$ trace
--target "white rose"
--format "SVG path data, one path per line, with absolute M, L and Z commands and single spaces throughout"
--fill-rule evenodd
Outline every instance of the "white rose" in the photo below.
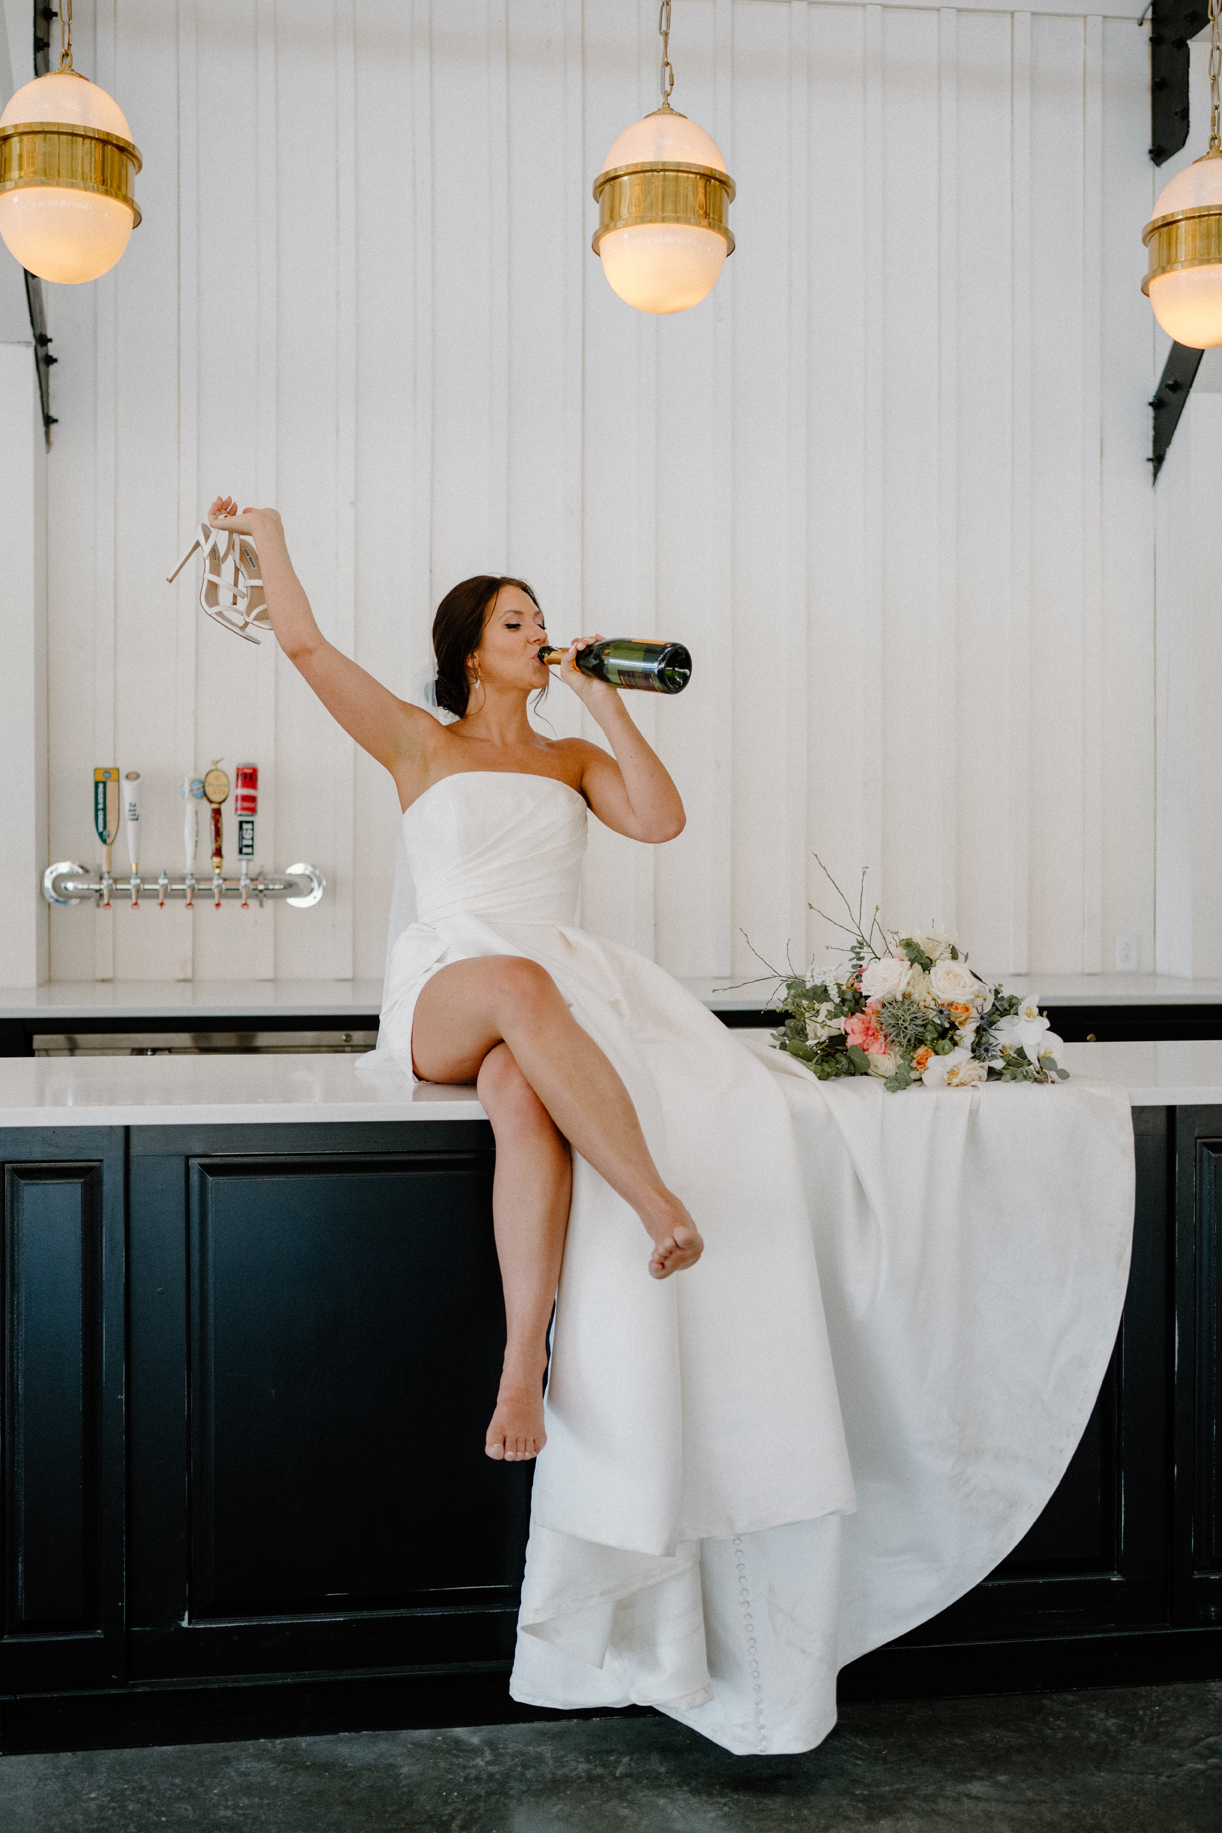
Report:
M 964 962 L 953 960 L 947 956 L 936 961 L 929 975 L 930 988 L 938 1000 L 944 1003 L 963 1003 L 976 1002 L 984 996 L 986 990 L 980 980 Z
M 929 959 L 935 963 L 944 956 L 948 955 L 952 947 L 956 946 L 954 938 L 932 926 L 927 929 L 911 931 L 907 938 L 916 944 Z
M 874 1076 L 885 1078 L 895 1074 L 898 1065 L 896 1056 L 891 1052 L 869 1053 L 868 1058 L 869 1073 Z
M 971 1060 L 971 1050 L 965 1047 L 959 1047 L 947 1054 L 933 1056 L 922 1075 L 922 1081 L 927 1086 L 936 1088 L 947 1085 L 950 1075 Z
M 900 995 L 907 989 L 913 972 L 912 966 L 904 959 L 893 956 L 886 956 L 870 962 L 864 969 L 861 982 L 862 992 L 867 999 L 876 998 L 884 999 Z

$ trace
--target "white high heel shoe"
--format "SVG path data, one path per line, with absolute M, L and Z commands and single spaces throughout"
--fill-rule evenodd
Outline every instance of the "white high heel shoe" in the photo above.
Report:
M 196 540 L 166 583 L 172 583 L 196 551 L 202 552 L 204 563 L 199 596 L 200 604 L 205 613 L 225 629 L 259 646 L 259 637 L 250 634 L 250 625 L 267 630 L 272 626 L 266 609 L 263 585 L 256 546 L 251 535 L 213 528 L 206 522 L 201 522 Z

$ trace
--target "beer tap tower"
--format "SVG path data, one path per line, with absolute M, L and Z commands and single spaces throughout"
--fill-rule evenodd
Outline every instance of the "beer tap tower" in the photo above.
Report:
M 255 851 L 258 771 L 254 764 L 238 765 L 234 805 L 238 823 L 239 877 L 224 877 L 222 807 L 230 792 L 230 780 L 217 758 L 203 777 L 188 776 L 182 779 L 184 874 L 174 879 L 163 869 L 157 877 L 159 909 L 170 899 L 183 898 L 186 908 L 192 908 L 197 881 L 194 870 L 198 845 L 198 813 L 201 800 L 210 806 L 213 907 L 219 909 L 223 899 L 240 899 L 242 908 L 249 908 L 252 893 L 261 909 L 266 899 L 282 900 L 297 908 L 309 908 L 321 901 L 326 879 L 309 862 L 297 862 L 277 874 L 250 870 Z M 138 910 L 143 882 L 139 870 L 142 773 L 130 770 L 122 779 L 117 767 L 97 767 L 94 772 L 94 826 L 103 850 L 102 871 L 94 877 L 78 861 L 60 861 L 45 869 L 43 895 L 52 905 L 73 906 L 87 900 L 102 908 L 111 908 L 112 897 L 129 896 L 132 908 Z M 129 880 L 116 883 L 113 874 L 113 847 L 122 804 L 130 862 Z

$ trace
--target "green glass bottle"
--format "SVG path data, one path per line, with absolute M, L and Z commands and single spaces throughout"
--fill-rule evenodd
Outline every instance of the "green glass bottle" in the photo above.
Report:
M 692 664 L 690 653 L 684 645 L 674 642 L 627 639 L 603 639 L 578 652 L 576 662 L 581 671 L 620 689 L 637 689 L 669 694 L 679 693 L 690 681 Z M 539 659 L 548 666 L 560 664 L 566 651 L 560 648 L 544 646 L 539 651 Z

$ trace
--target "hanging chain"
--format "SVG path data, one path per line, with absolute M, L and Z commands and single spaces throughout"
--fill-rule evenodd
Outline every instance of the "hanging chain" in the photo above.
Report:
M 668 41 L 671 25 L 671 0 L 661 0 L 658 29 L 662 40 L 661 83 L 662 104 L 664 108 L 669 108 L 669 101 L 674 85 L 674 73 L 668 57 Z M 1210 0 L 1211 8 L 1215 8 L 1222 0 Z
M 72 70 L 72 0 L 60 0 L 59 9 L 61 28 L 61 47 L 60 70 Z
M 1220 135 L 1220 115 L 1219 88 L 1222 75 L 1222 46 L 1220 42 L 1219 17 L 1222 10 L 1222 0 L 1209 0 L 1209 14 L 1211 33 L 1209 72 L 1211 104 L 1211 124 L 1209 150 L 1213 152 L 1222 152 L 1222 139 Z

